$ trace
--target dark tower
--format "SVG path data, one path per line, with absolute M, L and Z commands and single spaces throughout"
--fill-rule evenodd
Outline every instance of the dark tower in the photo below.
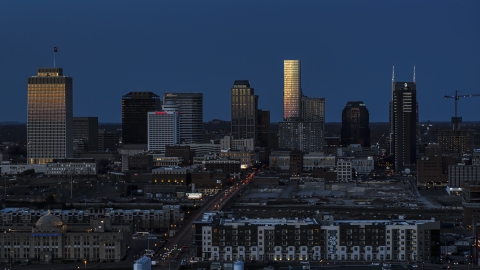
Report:
M 349 101 L 343 110 L 342 115 L 341 142 L 342 146 L 347 146 L 351 144 L 359 144 L 363 147 L 370 147 L 370 138 L 369 117 L 369 113 L 363 101 Z
M 161 101 L 159 96 L 151 92 L 130 92 L 122 97 L 122 140 L 123 144 L 136 144 L 147 145 L 148 141 L 148 117 L 146 113 L 161 110 Z
M 270 124 L 270 111 L 258 110 L 257 113 L 257 139 L 258 141 L 257 145 L 261 147 L 268 148 L 266 149 L 270 148 L 269 142 Z
M 409 168 L 414 169 L 416 162 L 416 136 L 418 113 L 418 106 L 416 98 L 416 82 L 396 82 L 392 79 L 392 99 L 390 107 L 391 145 L 391 151 L 394 155 L 394 161 L 395 171 L 399 172 Z

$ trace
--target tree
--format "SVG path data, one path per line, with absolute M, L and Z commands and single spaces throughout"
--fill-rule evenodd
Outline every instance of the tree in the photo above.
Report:
M 55 196 L 53 194 L 49 194 L 51 195 L 47 196 L 45 202 L 46 200 L 46 203 L 52 204 L 56 203 Z
M 35 170 L 33 169 L 28 169 L 26 170 L 19 175 L 23 176 L 26 176 L 35 174 Z

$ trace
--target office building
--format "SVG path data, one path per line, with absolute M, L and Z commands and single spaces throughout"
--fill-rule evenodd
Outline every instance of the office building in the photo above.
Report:
M 396 82 L 392 76 L 392 100 L 390 104 L 390 113 L 391 141 L 391 152 L 394 156 L 394 163 L 395 171 L 399 172 L 403 171 L 407 168 L 411 169 L 415 169 L 416 159 L 416 137 L 418 114 L 418 110 L 416 96 L 416 82 Z
M 234 139 L 252 139 L 256 140 L 257 132 L 258 95 L 254 95 L 254 88 L 251 88 L 248 80 L 236 80 L 231 90 L 231 132 Z
M 165 149 L 166 145 L 174 145 L 180 143 L 179 114 L 179 107 L 172 101 L 167 101 L 162 107 L 163 111 L 149 112 L 148 115 L 148 151 L 158 151 L 161 153 L 165 153 Z
M 92 151 L 98 151 L 98 117 L 73 117 L 73 139 L 75 143 L 75 141 L 82 142 L 86 147 L 83 149 L 79 149 L 77 150 Z
M 98 151 L 115 152 L 117 151 L 117 149 L 119 142 L 119 138 L 118 133 L 114 132 L 108 132 L 102 129 L 98 129 Z
M 369 117 L 369 113 L 363 101 L 348 101 L 342 113 L 341 142 L 342 146 L 347 146 L 351 144 L 359 144 L 363 147 L 370 147 L 370 138 Z
M 203 140 L 203 93 L 164 93 L 164 102 L 170 101 L 174 101 L 179 107 L 180 113 L 180 142 L 185 143 L 201 143 Z
M 142 145 L 146 146 L 148 142 L 148 118 L 147 116 L 148 112 L 160 111 L 161 100 L 159 96 L 151 92 L 130 92 L 122 97 L 122 141 L 124 145 Z
M 269 149 L 271 148 L 269 141 L 270 131 L 270 111 L 261 110 L 257 110 L 257 146 Z
M 284 93 L 283 91 L 284 99 L 283 97 L 284 105 L 283 107 L 284 111 L 284 120 L 300 118 L 301 116 L 301 100 L 302 96 L 301 79 L 301 64 L 300 60 L 284 60 Z
M 63 75 L 63 70 L 60 68 L 39 68 L 37 76 L 33 76 L 28 79 L 27 143 L 27 156 L 28 164 L 45 164 L 52 161 L 55 158 L 73 158 L 73 132 L 72 121 L 73 115 L 72 78 Z

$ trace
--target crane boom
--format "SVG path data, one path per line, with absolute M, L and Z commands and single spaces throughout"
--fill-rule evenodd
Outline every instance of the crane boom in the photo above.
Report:
M 445 95 L 444 98 L 446 99 L 450 98 L 454 98 L 455 112 L 454 118 L 453 116 L 452 119 L 453 129 L 458 131 L 460 123 L 462 122 L 461 117 L 460 118 L 456 115 L 458 115 L 458 106 L 457 102 L 459 98 L 470 97 L 480 96 L 480 93 L 476 94 L 472 94 L 458 95 L 458 90 L 456 90 L 455 93 L 455 95 Z

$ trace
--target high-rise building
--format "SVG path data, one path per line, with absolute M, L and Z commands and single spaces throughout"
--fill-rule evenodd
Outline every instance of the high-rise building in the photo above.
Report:
M 301 117 L 304 122 L 320 122 L 324 123 L 325 121 L 325 98 L 316 98 L 304 96 L 302 96 L 301 103 Z
M 164 102 L 170 101 L 174 101 L 179 107 L 180 113 L 180 142 L 185 143 L 201 143 L 203 140 L 203 93 L 164 93 Z
M 284 60 L 284 90 L 283 94 L 284 96 L 283 100 L 284 104 L 283 108 L 284 110 L 284 120 L 297 118 L 301 117 L 301 100 L 302 96 L 301 81 L 301 64 L 300 60 Z
M 359 144 L 363 147 L 370 147 L 370 138 L 369 117 L 369 113 L 363 101 L 348 101 L 342 113 L 341 143 L 343 146 L 347 146 L 351 144 Z
M 82 141 L 87 147 L 82 150 L 89 151 L 98 151 L 98 117 L 73 117 L 73 141 Z
M 261 147 L 267 148 L 271 148 L 269 141 L 270 127 L 270 111 L 258 110 L 257 113 L 257 145 Z
M 279 122 L 278 141 L 278 148 L 282 149 L 299 150 L 305 153 L 313 152 L 318 151 L 323 151 L 324 143 L 324 122 L 314 122 L 292 121 Z
M 394 165 L 397 172 L 403 171 L 407 168 L 415 168 L 416 160 L 416 135 L 418 110 L 416 96 L 416 82 L 396 82 L 392 76 L 392 100 L 390 106 L 391 146 L 391 151 L 394 155 Z
M 472 153 L 474 148 L 474 130 L 458 130 L 434 128 L 430 130 L 431 142 L 439 144 L 442 150 L 442 154 L 459 154 Z
M 300 60 L 284 60 L 284 122 L 279 122 L 278 141 L 278 148 L 283 149 L 299 150 L 307 153 L 311 151 L 322 151 L 324 146 L 325 98 L 311 98 L 303 95 L 301 85 L 301 69 Z
M 73 158 L 73 134 L 72 121 L 73 115 L 72 78 L 63 75 L 63 70 L 60 68 L 39 68 L 37 76 L 28 77 L 28 98 L 27 103 L 28 107 L 27 120 L 27 156 L 29 164 L 44 164 L 58 158 Z
M 231 132 L 234 139 L 257 139 L 257 122 L 258 100 L 258 95 L 254 95 L 254 88 L 251 88 L 248 80 L 236 80 L 231 90 Z
M 159 96 L 151 92 L 130 92 L 122 97 L 122 140 L 123 144 L 128 145 L 136 144 L 137 145 L 147 145 L 148 141 L 148 120 L 147 113 L 160 110 L 161 101 Z
M 164 154 L 166 145 L 174 145 L 180 143 L 179 116 L 179 107 L 172 101 L 166 101 L 162 107 L 163 111 L 149 112 L 148 115 L 148 151 L 159 151 Z

